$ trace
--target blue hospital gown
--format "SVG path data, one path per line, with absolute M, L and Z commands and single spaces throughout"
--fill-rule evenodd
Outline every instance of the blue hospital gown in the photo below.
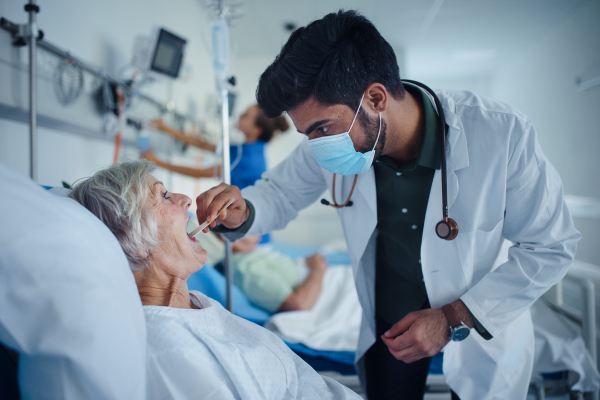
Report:
M 217 302 L 196 291 L 191 291 L 193 302 L 202 309 L 183 309 L 155 306 L 144 306 L 147 331 L 147 399 L 213 399 L 218 400 L 239 399 L 361 399 L 358 395 L 331 379 L 321 376 L 288 348 L 280 338 L 262 327 L 231 314 Z
M 259 141 L 251 143 L 243 143 L 239 149 L 237 145 L 230 146 L 230 157 L 232 165 L 237 160 L 237 165 L 231 171 L 231 184 L 238 187 L 241 190 L 249 186 L 254 185 L 257 180 L 260 180 L 262 175 L 267 169 L 265 154 L 265 148 L 267 143 L 263 141 Z M 265 244 L 270 242 L 270 235 L 267 233 L 262 236 L 260 244 Z M 241 147 L 241 155 L 238 160 L 238 152 Z

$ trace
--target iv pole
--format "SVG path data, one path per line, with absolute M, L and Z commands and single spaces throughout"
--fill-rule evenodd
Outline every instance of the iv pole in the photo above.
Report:
M 227 72 L 229 65 L 229 31 L 226 19 L 229 8 L 227 5 L 227 0 L 219 0 L 216 4 L 217 19 L 212 24 L 211 29 L 212 51 L 212 59 L 216 77 L 216 84 L 220 99 L 221 107 L 222 143 L 222 174 L 223 182 L 227 184 L 231 184 L 230 152 L 229 131 L 229 108 L 227 80 Z M 230 312 L 234 313 L 233 296 L 233 273 L 231 265 L 232 253 L 231 243 L 225 241 L 224 273 L 226 280 L 226 307 Z
M 36 18 L 40 8 L 36 4 L 36 0 L 29 0 L 29 3 L 25 5 L 24 9 L 29 15 L 29 23 L 19 26 L 24 30 L 25 36 L 28 40 L 29 48 L 29 110 L 30 140 L 30 177 L 36 183 L 38 179 L 37 158 L 37 78 L 36 74 L 37 70 L 37 39 L 39 35 Z

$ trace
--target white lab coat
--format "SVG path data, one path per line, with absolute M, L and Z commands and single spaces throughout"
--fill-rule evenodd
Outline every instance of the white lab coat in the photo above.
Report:
M 563 198 L 562 183 L 557 172 L 544 155 L 536 138 L 535 128 L 527 116 L 505 104 L 465 91 L 438 91 L 448 127 L 447 141 L 448 213 L 459 225 L 459 234 L 453 242 L 439 239 L 433 229 L 442 216 L 441 171 L 435 172 L 425 218 L 421 250 L 422 270 L 430 303 L 435 309 L 460 298 L 477 319 L 494 336 L 489 342 L 474 332 L 462 343 L 451 342 L 444 349 L 444 375 L 449 386 L 463 399 L 525 399 L 531 375 L 534 349 L 533 329 L 529 308 L 535 300 L 564 276 L 573 257 L 580 234 L 575 228 Z M 283 228 L 300 210 L 316 201 L 326 188 L 331 190 L 332 174 L 316 164 L 305 139 L 287 159 L 263 175 L 263 179 L 241 193 L 255 206 L 255 221 L 247 234 L 257 235 Z M 358 178 L 352 207 L 338 209 L 349 251 L 359 297 L 363 310 L 360 338 L 356 356 L 359 373 L 363 379 L 362 357 L 375 340 L 374 297 L 377 209 L 375 174 L 372 168 Z M 351 190 L 353 175 L 336 180 L 338 199 L 345 199 Z M 229 235 L 233 240 L 240 235 Z

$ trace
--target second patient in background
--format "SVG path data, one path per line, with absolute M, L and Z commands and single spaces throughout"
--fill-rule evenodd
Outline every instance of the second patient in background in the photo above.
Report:
M 285 117 L 267 118 L 257 105 L 252 105 L 239 117 L 238 128 L 244 135 L 245 141 L 241 146 L 241 154 L 238 153 L 239 149 L 237 145 L 230 146 L 231 163 L 235 165 L 231 173 L 231 183 L 241 189 L 252 184 L 261 177 L 262 173 L 266 171 L 265 146 L 274 137 L 276 132 L 285 132 L 289 127 Z M 181 131 L 166 125 L 162 119 L 156 119 L 151 124 L 155 129 L 166 133 L 178 140 L 188 145 L 212 152 L 216 152 L 216 145 L 196 135 L 188 135 Z M 153 162 L 159 167 L 164 168 L 170 171 L 196 178 L 208 178 L 214 176 L 214 168 L 194 168 L 175 165 L 159 159 L 153 151 L 143 153 L 142 157 Z M 221 169 L 217 166 L 218 176 Z
M 255 248 L 260 236 L 250 236 L 232 243 L 234 274 L 234 282 L 248 297 L 250 301 L 272 313 L 278 312 L 310 310 L 319 298 L 325 273 L 328 267 L 327 260 L 320 254 L 314 254 L 308 257 L 296 260 L 268 248 Z

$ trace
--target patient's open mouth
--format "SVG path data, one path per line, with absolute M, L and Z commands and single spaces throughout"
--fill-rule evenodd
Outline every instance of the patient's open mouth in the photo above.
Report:
M 198 240 L 194 237 L 189 237 L 189 234 L 187 232 L 187 226 L 188 226 L 191 219 L 191 218 L 188 214 L 188 219 L 186 224 L 185 225 L 185 229 L 186 235 L 190 240 L 190 241 L 194 242 L 198 242 Z

